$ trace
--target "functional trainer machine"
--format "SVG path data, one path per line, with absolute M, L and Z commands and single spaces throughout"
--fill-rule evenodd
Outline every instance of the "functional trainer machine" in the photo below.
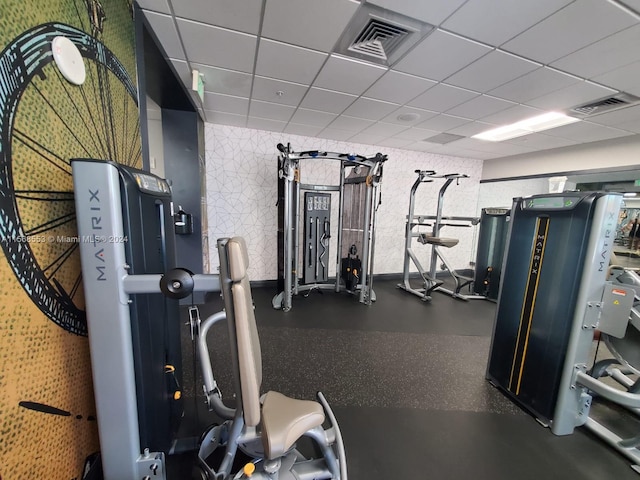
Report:
M 462 178 L 468 178 L 468 175 L 455 173 L 442 175 L 436 175 L 436 171 L 428 170 L 416 170 L 418 177 L 412 186 L 410 193 L 409 209 L 405 231 L 405 251 L 403 269 L 403 282 L 397 286 L 408 292 L 418 296 L 424 301 L 431 301 L 431 292 L 438 291 L 461 299 L 484 298 L 476 295 L 466 295 L 461 292 L 462 288 L 471 284 L 474 279 L 468 271 L 455 270 L 443 254 L 441 247 L 450 248 L 458 244 L 459 239 L 439 236 L 443 227 L 471 227 L 477 225 L 479 221 L 478 217 L 455 216 L 442 216 L 444 193 L 454 181 L 458 182 Z M 438 193 L 437 215 L 421 215 L 415 214 L 415 195 L 418 188 L 422 183 L 430 183 L 435 179 L 441 179 L 445 180 Z M 412 244 L 414 237 L 420 244 L 427 244 L 431 246 L 429 270 L 424 268 L 412 248 Z M 455 282 L 454 291 L 443 287 L 443 282 L 437 279 L 437 269 L 439 259 L 445 270 Z M 414 288 L 410 283 L 411 270 L 411 263 L 414 264 L 423 282 L 423 288 Z M 432 227 L 429 233 L 424 232 L 424 227 Z
M 272 400 L 261 405 L 256 400 L 260 385 L 260 354 L 246 270 L 247 262 L 246 248 L 232 255 L 220 245 L 221 275 L 199 275 L 174 267 L 170 187 L 166 181 L 146 172 L 101 160 L 77 159 L 72 161 L 73 179 L 95 398 L 104 478 L 108 480 L 166 480 L 166 455 L 180 451 L 176 434 L 182 415 L 179 318 L 176 314 L 177 300 L 198 292 L 222 292 L 226 309 L 201 322 L 191 317 L 192 333 L 197 339 L 208 407 L 226 422 L 203 435 L 198 456 L 203 477 L 218 480 L 249 478 L 291 480 L 298 479 L 346 479 L 346 462 L 339 429 L 335 418 L 322 394 L 318 394 L 319 403 L 299 401 L 269 392 Z M 212 325 L 228 318 L 238 402 L 235 409 L 225 406 L 215 380 L 205 339 Z M 296 451 L 294 443 L 303 435 L 311 437 L 321 449 L 322 458 L 308 460 Z M 238 472 L 232 472 L 238 448 L 251 457 L 250 463 Z M 206 458 L 218 448 L 224 448 L 223 460 L 217 469 L 208 465 Z M 327 431 L 319 427 L 326 417 L 332 425 Z M 246 377 L 246 371 L 251 371 L 256 377 Z
M 357 294 L 361 303 L 369 304 L 376 299 L 373 287 L 373 266 L 376 213 L 384 163 L 388 157 L 379 153 L 369 158 L 358 155 L 316 151 L 294 153 L 289 145 L 278 144 L 279 155 L 278 208 L 278 293 L 272 300 L 273 308 L 289 311 L 292 305 L 292 296 L 312 289 L 344 290 Z M 340 178 L 338 185 L 301 184 L 301 161 L 331 160 L 340 162 Z M 338 210 L 336 278 L 332 283 L 329 277 L 329 240 L 331 236 L 331 191 L 338 194 Z M 303 227 L 300 232 L 301 219 Z
M 640 406 L 640 394 L 636 383 L 626 376 L 630 364 L 622 360 L 622 355 L 631 354 L 637 359 L 639 313 L 633 308 L 638 281 L 629 280 L 632 274 L 616 274 L 614 282 L 606 282 L 622 195 L 597 192 L 586 193 L 572 192 L 514 199 L 497 311 L 487 372 L 487 379 L 499 388 L 512 400 L 529 411 L 556 435 L 570 434 L 577 426 L 584 426 L 632 460 L 636 470 L 640 470 L 640 437 L 623 438 L 595 418 L 592 403 L 594 397 L 606 400 L 637 413 Z M 614 352 L 619 349 L 619 368 L 615 368 L 615 362 L 600 363 L 590 369 L 591 352 L 595 331 L 599 330 Z M 601 381 L 602 376 L 609 376 L 623 385 L 620 389 Z M 636 346 L 627 352 L 625 344 Z M 628 336 L 627 342 L 618 341 Z

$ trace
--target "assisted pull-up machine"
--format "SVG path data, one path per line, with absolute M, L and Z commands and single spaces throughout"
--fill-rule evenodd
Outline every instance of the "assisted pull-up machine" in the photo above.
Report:
M 279 155 L 278 210 L 278 293 L 272 300 L 273 308 L 289 311 L 292 305 L 292 296 L 312 289 L 343 290 L 357 294 L 361 303 L 369 304 L 376 299 L 372 284 L 376 207 L 384 163 L 388 157 L 379 153 L 369 158 L 360 155 L 315 151 L 293 152 L 290 145 L 278 144 Z M 301 183 L 301 160 L 335 160 L 340 162 L 340 176 L 338 185 L 326 185 Z M 329 243 L 331 236 L 331 191 L 338 194 L 338 220 L 336 250 L 336 276 L 333 282 L 329 276 Z
M 465 295 L 460 292 L 462 288 L 471 284 L 474 279 L 467 272 L 454 269 L 441 251 L 441 247 L 450 248 L 458 244 L 458 238 L 440 237 L 442 227 L 471 227 L 477 225 L 479 221 L 478 217 L 455 216 L 442 216 L 444 193 L 453 181 L 457 182 L 462 178 L 468 178 L 468 175 L 456 173 L 437 175 L 435 171 L 429 170 L 416 170 L 418 177 L 412 186 L 410 194 L 409 211 L 407 218 L 405 234 L 405 250 L 403 270 L 403 282 L 398 287 L 420 297 L 425 301 L 430 301 L 432 291 L 439 291 L 461 299 L 484 298 L 476 295 Z M 434 182 L 434 179 L 446 179 L 439 191 L 436 215 L 415 215 L 415 195 L 418 188 L 422 183 Z M 429 270 L 425 270 L 412 249 L 412 242 L 415 237 L 419 243 L 432 245 L 431 252 Z M 442 281 L 436 278 L 438 259 L 442 262 L 446 272 L 451 276 L 455 284 L 454 290 L 444 288 Z M 410 281 L 410 271 L 412 261 L 423 281 L 424 286 L 420 288 L 412 287 Z M 425 227 L 432 227 L 430 234 L 420 230 Z

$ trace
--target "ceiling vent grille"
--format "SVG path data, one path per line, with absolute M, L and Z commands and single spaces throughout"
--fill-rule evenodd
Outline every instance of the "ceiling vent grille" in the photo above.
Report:
M 422 141 L 426 142 L 439 144 L 443 145 L 465 138 L 464 136 L 454 134 L 446 133 L 441 133 L 425 139 Z
M 386 66 L 391 66 L 398 60 L 414 45 L 434 29 L 432 25 L 392 12 L 368 3 L 364 3 L 360 6 L 340 38 L 334 52 L 350 57 Z
M 574 107 L 569 110 L 569 115 L 578 116 L 582 118 L 596 115 L 627 107 L 640 102 L 640 98 L 626 93 L 621 93 L 614 96 L 600 99 L 596 101 Z
M 386 61 L 391 55 L 401 44 L 404 38 L 412 32 L 401 26 L 390 23 L 374 18 L 370 18 L 369 21 L 354 41 L 348 48 L 349 51 L 356 52 L 365 55 L 369 55 Z

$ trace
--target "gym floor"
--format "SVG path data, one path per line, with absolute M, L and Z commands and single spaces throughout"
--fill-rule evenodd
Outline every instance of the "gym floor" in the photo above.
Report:
M 459 479 L 463 478 L 525 480 L 579 478 L 583 480 L 638 479 L 628 460 L 580 427 L 572 436 L 557 437 L 512 403 L 484 379 L 496 304 L 480 300 L 464 302 L 436 293 L 430 304 L 396 288 L 396 281 L 384 280 L 374 284 L 378 300 L 373 306 L 364 306 L 346 294 L 312 292 L 308 297 L 295 297 L 292 310 L 285 313 L 271 308 L 272 288 L 254 288 L 253 292 L 263 356 L 263 391 L 275 390 L 296 398 L 313 399 L 317 390 L 322 390 L 334 410 L 342 430 L 347 452 L 350 478 L 358 480 L 417 478 Z M 226 327 L 215 326 L 209 341 L 214 368 L 223 393 L 229 392 L 230 378 L 225 368 L 228 352 Z M 197 386 L 198 397 L 194 402 L 193 389 L 185 388 L 186 419 L 182 434 L 196 434 L 216 420 L 202 406 L 201 387 Z M 191 471 L 192 455 L 176 456 L 169 465 L 169 478 L 187 478 Z M 192 358 L 185 358 L 185 385 L 193 385 Z M 200 308 L 202 317 L 220 309 L 220 302 L 216 299 Z

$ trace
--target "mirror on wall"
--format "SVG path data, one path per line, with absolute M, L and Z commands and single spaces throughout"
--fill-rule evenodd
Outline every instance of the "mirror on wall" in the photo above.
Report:
M 635 218 L 640 219 L 640 170 L 623 170 L 625 171 L 568 174 L 561 177 L 546 177 L 519 179 L 481 183 L 479 188 L 478 207 L 478 215 L 483 208 L 494 207 L 511 207 L 513 197 L 524 197 L 537 194 L 575 190 L 584 191 L 594 191 L 599 190 L 623 193 L 624 198 L 617 226 L 615 252 L 618 263 L 628 267 L 640 268 L 640 250 L 634 249 L 629 240 L 630 222 Z

